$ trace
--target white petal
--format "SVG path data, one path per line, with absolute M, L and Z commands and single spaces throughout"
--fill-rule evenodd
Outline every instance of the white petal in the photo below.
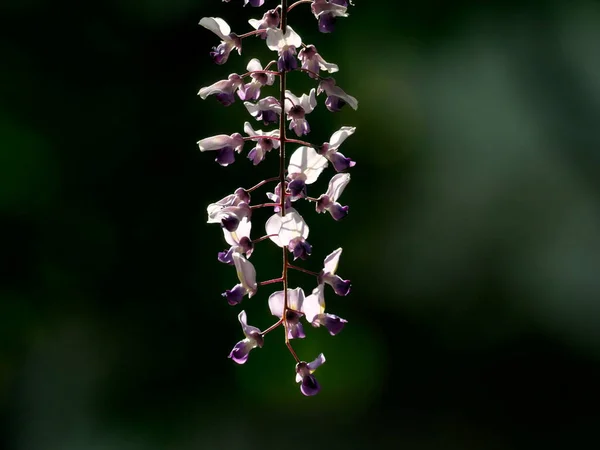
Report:
M 277 317 L 281 318 L 283 313 L 284 299 L 284 291 L 277 291 L 270 295 L 268 301 L 269 307 L 272 314 Z
M 333 86 L 328 90 L 326 91 L 328 96 L 331 95 L 336 96 L 342 99 L 351 107 L 356 111 L 358 107 L 358 103 L 357 99 L 351 96 L 337 86 Z
M 316 97 L 316 91 L 313 87 L 308 95 L 304 94 L 303 94 L 300 99 L 300 104 L 306 113 L 308 113 L 312 112 L 317 104 Z
M 292 107 L 292 106 L 300 104 L 300 99 L 296 96 L 290 91 L 286 89 L 285 107 L 285 111 L 287 114 Z
M 350 181 L 350 174 L 344 173 L 340 173 L 342 174 L 337 174 L 330 180 L 326 194 L 332 202 L 336 202 L 341 195 L 344 189 Z
M 309 228 L 300 214 L 293 208 L 289 208 L 286 213 L 285 216 L 281 217 L 279 235 L 280 242 L 287 246 L 291 240 L 300 237 L 307 238 L 309 233 Z
M 258 29 L 262 22 L 261 20 L 255 19 L 249 19 L 248 22 L 254 29 Z
M 197 142 L 200 150 L 201 151 L 217 150 L 232 144 L 232 138 L 227 135 L 217 135 L 207 138 L 203 139 Z
M 279 214 L 275 214 L 269 218 L 266 224 L 266 233 L 269 235 L 277 235 L 269 237 L 273 242 L 280 247 L 287 246 L 291 240 L 300 237 L 307 238 L 309 233 L 309 228 L 303 219 L 294 208 L 289 208 L 283 217 Z
M 288 167 L 288 174 L 301 173 L 306 176 L 305 184 L 310 184 L 315 182 L 320 174 L 327 165 L 327 159 L 320 155 L 311 147 L 301 146 L 292 155 L 290 159 L 290 163 Z
M 339 69 L 338 65 L 337 65 L 333 63 L 329 63 L 323 59 L 320 55 L 319 56 L 318 54 L 317 59 L 320 69 L 328 72 L 331 73 L 337 72 Z
M 252 263 L 245 258 L 238 252 L 234 252 L 232 255 L 238 278 L 243 287 L 245 288 L 248 293 L 249 298 L 253 296 L 257 289 L 256 276 L 256 272 L 254 267 Z
M 244 131 L 247 135 L 252 136 L 256 136 L 257 134 L 249 122 L 245 122 L 244 125 Z
M 302 306 L 305 299 L 304 291 L 299 287 L 295 289 L 288 289 L 288 308 L 292 309 L 296 311 L 302 311 Z
M 254 104 L 250 102 L 244 102 L 244 105 L 248 111 L 252 116 L 256 116 L 260 109 L 259 105 L 258 104 Z
M 324 285 L 320 284 L 313 290 L 311 295 L 307 296 L 304 301 L 302 311 L 305 315 L 307 321 L 312 322 L 318 314 L 322 314 L 325 310 L 324 289 Z
M 339 248 L 333 252 L 325 258 L 324 265 L 324 272 L 332 275 L 336 272 L 341 254 L 342 252 L 342 248 Z
M 263 70 L 263 68 L 260 62 L 257 58 L 254 58 L 250 60 L 247 66 L 247 71 L 259 71 Z
M 247 315 L 245 311 L 243 309 L 238 315 L 238 319 L 241 325 L 244 330 L 248 327 L 247 320 Z
M 226 207 L 234 205 L 237 198 L 237 194 L 231 194 L 215 203 L 210 204 L 207 208 L 208 217 L 209 219 L 207 223 L 219 223 L 221 219 L 217 217 L 220 212 Z
M 285 44 L 283 41 L 283 32 L 279 29 L 268 28 L 267 33 L 266 44 L 269 49 L 274 51 L 278 51 L 281 46 L 282 48 Z
M 334 132 L 330 139 L 329 144 L 329 149 L 336 149 L 351 135 L 355 132 L 356 128 L 354 127 L 342 126 L 338 131 Z
M 286 31 L 285 37 L 284 38 L 286 42 L 286 45 L 290 45 L 296 47 L 296 48 L 300 48 L 302 44 L 302 40 L 300 36 L 293 30 L 291 26 L 287 26 Z
M 207 87 L 203 87 L 199 90 L 198 95 L 204 100 L 210 95 L 223 92 L 227 89 L 230 88 L 231 82 L 228 78 L 227 80 L 221 80 Z
M 231 39 L 227 37 L 231 32 L 230 26 L 222 19 L 217 17 L 214 18 L 210 17 L 205 17 L 200 20 L 199 25 L 200 25 L 206 28 L 219 36 L 221 39 L 226 40 Z
M 282 223 L 280 215 L 276 213 L 268 219 L 265 225 L 266 233 L 269 237 L 270 240 L 280 247 L 284 247 L 279 237 L 279 232 L 281 228 L 281 223 Z
M 321 353 L 315 360 L 307 364 L 308 368 L 310 369 L 311 373 L 313 372 L 321 365 L 326 361 L 324 354 Z

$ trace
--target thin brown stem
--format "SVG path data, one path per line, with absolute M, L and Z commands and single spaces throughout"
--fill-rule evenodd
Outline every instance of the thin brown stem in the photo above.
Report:
M 249 76 L 253 74 L 269 74 L 277 76 L 281 75 L 280 74 L 280 72 L 274 71 L 272 71 L 264 69 L 265 70 L 252 71 L 245 73 L 242 75 L 241 76 L 242 78 L 245 77 Z
M 284 281 L 282 278 L 278 278 L 276 279 L 268 280 L 261 282 L 258 283 L 259 286 L 262 286 L 276 283 Z
M 255 244 L 270 238 L 272 237 L 279 236 L 276 234 L 269 234 L 271 235 L 266 235 L 252 241 L 253 244 Z
M 294 8 L 299 5 L 305 3 L 311 3 L 314 1 L 312 0 L 300 0 L 296 2 L 289 6 L 289 8 L 287 8 L 287 12 L 289 12 Z
M 274 324 L 261 333 L 263 336 L 280 326 L 283 322 L 283 319 L 281 319 Z
M 288 268 L 291 269 L 299 271 L 313 276 L 318 276 L 319 274 L 315 272 L 290 264 L 288 264 Z
M 266 30 L 260 29 L 258 30 L 254 30 L 238 36 L 239 39 L 243 39 L 247 37 L 263 33 Z
M 256 209 L 266 207 L 277 207 L 281 205 L 278 203 L 264 203 L 262 204 L 254 205 L 250 206 L 250 209 Z
M 251 188 L 247 189 L 244 190 L 249 193 L 259 188 L 265 184 L 271 182 L 279 180 L 279 178 L 277 177 L 274 177 L 267 179 L 260 182 Z

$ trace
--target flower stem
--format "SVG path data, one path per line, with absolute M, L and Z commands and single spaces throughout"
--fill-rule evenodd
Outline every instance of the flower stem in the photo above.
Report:
M 276 234 L 272 234 L 270 235 L 266 235 L 252 241 L 253 244 L 255 244 L 259 242 L 263 241 L 271 237 L 279 236 Z
M 265 335 L 276 328 L 283 323 L 283 319 L 281 319 L 274 324 L 261 333 L 263 336 Z
M 266 30 L 260 29 L 258 30 L 254 30 L 238 36 L 239 39 L 243 39 L 247 37 L 263 33 Z
M 268 74 L 278 76 L 280 75 L 280 72 L 267 70 L 265 69 L 266 70 L 262 70 L 252 71 L 248 72 L 240 76 L 243 78 L 249 76 L 253 74 Z
M 292 9 L 301 4 L 306 3 L 311 3 L 314 1 L 312 0 L 299 0 L 287 8 L 287 12 L 291 11 Z M 282 13 L 283 15 L 283 12 Z
M 284 280 L 281 278 L 275 278 L 277 279 L 273 279 L 257 283 L 260 285 L 258 286 L 262 286 L 276 283 L 281 282 Z
M 299 271 L 305 273 L 310 274 L 308 275 L 318 276 L 319 274 L 315 272 L 290 264 L 288 264 L 288 268 L 291 269 Z
M 281 205 L 277 203 L 264 203 L 262 204 L 254 205 L 250 206 L 250 209 L 254 209 L 266 207 L 277 207 Z
M 265 184 L 271 182 L 279 180 L 279 177 L 274 177 L 267 179 L 260 182 L 256 185 L 251 188 L 247 189 L 244 190 L 248 193 L 249 193 L 259 188 Z

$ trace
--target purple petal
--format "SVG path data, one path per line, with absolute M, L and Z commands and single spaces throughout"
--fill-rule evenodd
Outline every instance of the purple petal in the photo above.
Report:
M 217 156 L 215 161 L 222 166 L 227 166 L 235 161 L 235 155 L 233 147 L 227 146 L 217 151 Z
M 334 315 L 325 313 L 326 314 L 319 314 L 313 322 L 313 325 L 322 325 L 326 327 L 331 335 L 333 336 L 341 332 L 347 322 L 346 320 Z
M 348 213 L 349 207 L 347 206 L 342 206 L 338 203 L 336 202 L 328 208 L 328 210 L 333 218 L 337 221 L 340 220 L 345 217 Z
M 234 232 L 238 228 L 240 220 L 235 216 L 233 215 L 229 215 L 222 218 L 221 221 L 222 226 L 228 231 L 230 232 Z
M 229 106 L 235 102 L 235 98 L 232 92 L 223 92 L 215 94 L 215 98 L 221 103 L 225 106 Z
M 306 396 L 313 396 L 319 393 L 320 389 L 321 389 L 319 384 L 316 379 L 312 374 L 308 374 L 302 378 L 301 389 L 302 394 Z
M 341 296 L 345 296 L 349 294 L 351 288 L 351 284 L 350 280 L 344 280 L 337 275 L 333 276 L 329 277 L 329 281 L 326 280 L 334 290 L 337 295 Z
M 342 172 L 355 165 L 356 163 L 349 158 L 345 157 L 341 154 L 336 152 L 326 156 L 332 164 L 334 168 L 337 172 Z
M 252 347 L 246 339 L 237 343 L 234 347 L 230 353 L 228 357 L 238 364 L 243 364 L 247 361 L 250 351 Z
M 217 47 L 213 47 L 213 51 L 210 54 L 216 64 L 220 65 L 224 64 L 227 60 L 229 56 L 231 49 L 225 42 L 221 42 Z
M 229 305 L 233 306 L 241 303 L 246 292 L 245 288 L 241 284 L 237 284 L 232 290 L 227 290 L 221 295 L 226 298 L 229 304 Z
M 292 200 L 305 197 L 306 195 L 306 190 L 305 181 L 301 179 L 295 179 L 288 184 L 288 188 L 291 194 Z
M 297 67 L 296 50 L 294 46 L 289 46 L 287 49 L 282 51 L 277 63 L 278 65 L 278 71 L 282 72 L 295 70 Z
M 219 261 L 226 264 L 233 265 L 234 263 L 232 258 L 233 248 L 232 246 L 229 250 L 220 252 L 218 254 L 218 261 Z
M 319 16 L 318 23 L 318 27 L 320 32 L 325 33 L 329 33 L 334 32 L 336 19 L 332 13 L 324 13 Z
M 335 96 L 328 96 L 325 102 L 325 105 L 329 111 L 334 112 L 339 112 L 344 105 L 346 105 L 346 101 L 339 97 Z
M 266 126 L 270 123 L 274 123 L 278 122 L 278 115 L 275 111 L 269 110 L 263 110 L 261 116 L 263 116 L 259 120 L 263 121 Z

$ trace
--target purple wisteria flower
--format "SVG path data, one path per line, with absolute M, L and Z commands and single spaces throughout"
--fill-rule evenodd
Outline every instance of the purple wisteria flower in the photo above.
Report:
M 239 153 L 242 151 L 244 143 L 243 137 L 239 133 L 235 133 L 229 136 L 225 135 L 218 135 L 203 139 L 197 142 L 198 145 L 201 152 L 217 150 L 217 158 L 214 160 L 222 166 L 227 166 L 235 161 L 235 152 Z
M 296 135 L 300 136 L 308 134 L 310 131 L 310 127 L 307 120 L 305 119 L 305 115 L 313 111 L 316 105 L 317 105 L 315 89 L 313 88 L 308 95 L 304 94 L 299 98 L 288 90 L 286 92 L 285 105 L 284 109 L 287 115 L 287 119 L 291 121 L 288 129 L 293 129 Z
M 241 218 L 246 217 L 250 218 L 251 209 L 249 208 L 250 196 L 243 188 L 238 188 L 234 193 L 227 196 L 215 203 L 210 204 L 207 208 L 208 219 L 207 223 L 219 223 L 223 226 L 226 225 L 222 222 L 228 223 L 232 222 L 227 218 L 230 216 L 238 217 L 238 223 Z M 229 231 L 235 231 L 238 225 L 234 226 L 228 226 Z
M 213 47 L 213 50 L 210 54 L 216 64 L 224 64 L 228 59 L 229 55 L 233 49 L 236 49 L 241 56 L 242 45 L 241 40 L 236 34 L 231 32 L 230 26 L 222 19 L 217 17 L 204 17 L 198 24 L 202 26 L 216 34 L 222 40 L 218 47 Z
M 276 8 L 266 11 L 261 19 L 263 20 L 251 19 L 247 22 L 256 30 L 266 30 L 260 33 L 259 35 L 262 39 L 266 39 L 267 35 L 267 29 L 271 28 L 274 29 L 278 28 L 280 23 L 280 17 L 279 8 Z
M 356 163 L 337 151 L 340 146 L 345 140 L 346 138 L 354 133 L 356 129 L 355 127 L 348 127 L 344 126 L 334 133 L 331 137 L 329 142 L 324 143 L 318 152 L 331 162 L 334 168 L 338 172 L 342 172 L 354 166 Z
M 311 6 L 311 9 L 313 13 L 318 20 L 319 31 L 326 33 L 330 33 L 334 31 L 336 19 L 338 17 L 348 17 L 347 8 L 349 2 L 342 0 L 314 0 Z
M 330 73 L 338 72 L 339 68 L 336 64 L 326 62 L 317 51 L 316 47 L 313 45 L 308 45 L 299 52 L 298 58 L 302 63 L 301 68 L 310 71 L 308 75 L 312 78 L 317 78 L 320 70 L 326 71 Z
M 243 84 L 239 87 L 238 94 L 241 100 L 254 101 L 259 100 L 261 87 L 267 85 L 273 85 L 275 77 L 273 74 L 257 73 L 253 73 L 251 76 L 253 80 L 249 83 Z M 250 72 L 263 71 L 263 68 L 260 62 L 257 58 L 253 58 L 247 65 L 247 70 Z
M 259 164 L 265 157 L 265 155 L 273 149 L 278 149 L 280 145 L 279 139 L 271 139 L 279 137 L 279 131 L 278 129 L 268 132 L 264 132 L 261 130 L 254 130 L 249 122 L 245 122 L 244 127 L 244 132 L 252 137 L 257 136 L 268 136 L 254 139 L 250 139 L 256 142 L 256 146 L 248 153 L 248 157 L 253 163 L 255 165 Z
M 245 338 L 236 344 L 230 353 L 228 357 L 238 364 L 244 364 L 247 360 L 251 350 L 257 347 L 262 348 L 264 341 L 264 337 L 259 329 L 247 324 L 247 316 L 245 311 L 241 311 L 238 316 L 238 319 L 242 327 Z
M 256 272 L 252 263 L 245 258 L 241 253 L 234 252 L 232 256 L 238 278 L 240 282 L 230 290 L 227 290 L 221 295 L 226 298 L 229 304 L 233 306 L 242 302 L 244 296 L 247 295 L 250 299 L 257 291 Z
M 327 360 L 322 353 L 313 361 L 307 364 L 304 360 L 296 364 L 296 382 L 301 384 L 301 392 L 306 396 L 312 396 L 317 394 L 321 389 L 319 384 L 312 373 Z
M 328 163 L 326 158 L 318 154 L 312 147 L 302 146 L 297 149 L 291 156 L 287 172 L 289 183 L 288 188 L 291 194 L 291 200 L 295 201 L 306 196 L 306 192 L 305 185 L 311 184 L 315 182 L 322 171 L 327 167 Z
M 327 191 L 326 193 L 321 195 L 317 200 L 316 205 L 316 210 L 319 214 L 328 211 L 335 220 L 340 220 L 348 214 L 349 206 L 343 206 L 336 201 L 341 195 L 350 180 L 350 175 L 346 173 L 342 174 L 337 174 L 330 180 Z
M 324 284 L 320 284 L 313 290 L 311 295 L 305 297 L 303 304 L 302 312 L 304 313 L 307 321 L 311 323 L 314 327 L 325 326 L 331 335 L 333 336 L 341 332 L 347 322 L 346 320 L 332 314 L 325 313 Z
M 230 231 L 223 227 L 222 228 L 224 235 L 225 241 L 230 245 L 230 249 L 223 252 L 219 252 L 218 257 L 219 261 L 226 264 L 234 265 L 233 254 L 237 252 L 240 253 L 245 254 L 248 259 L 251 256 L 254 246 L 250 238 L 251 222 L 247 216 L 244 216 L 239 222 L 237 229 L 234 231 Z
M 304 293 L 301 288 L 287 289 L 287 301 L 288 309 L 286 312 L 286 320 L 288 324 L 288 339 L 293 339 L 304 338 L 305 334 L 300 319 L 303 315 L 302 311 L 302 307 L 304 300 Z M 270 310 L 272 314 L 280 319 L 282 318 L 284 309 L 284 291 L 279 291 L 272 293 L 268 300 Z
M 221 80 L 207 87 L 204 87 L 199 90 L 198 95 L 204 100 L 210 95 L 215 95 L 216 99 L 225 106 L 230 106 L 235 100 L 234 92 L 243 85 L 243 79 L 237 74 L 230 74 L 226 80 Z
M 280 204 L 281 186 L 280 182 L 275 188 L 275 193 L 267 192 L 266 194 L 267 198 L 268 198 L 274 203 L 278 205 L 274 207 L 274 212 L 279 212 L 281 209 L 279 205 Z M 291 207 L 291 199 L 288 194 L 285 199 L 284 207 L 286 211 Z
M 279 101 L 275 98 L 271 96 L 268 96 L 254 104 L 250 102 L 244 102 L 244 104 L 249 113 L 259 121 L 263 121 L 265 125 L 278 122 L 278 116 L 281 115 L 281 107 Z
M 335 293 L 340 296 L 345 296 L 349 294 L 351 286 L 350 280 L 343 280 L 342 278 L 335 274 L 338 266 L 340 256 L 342 252 L 342 248 L 339 248 L 333 252 L 324 259 L 324 267 L 318 277 L 318 283 L 321 284 L 325 283 L 330 285 L 334 290 Z
M 347 104 L 355 110 L 358 108 L 358 103 L 357 99 L 347 94 L 340 88 L 336 84 L 335 80 L 331 77 L 322 80 L 319 84 L 317 91 L 318 96 L 321 92 L 325 92 L 327 96 L 325 103 L 327 109 L 333 112 L 339 112 L 343 106 Z
M 300 47 L 302 43 L 300 36 L 293 30 L 291 26 L 287 26 L 285 34 L 279 29 L 275 29 L 271 28 L 267 29 L 267 37 L 266 41 L 268 48 L 274 51 L 277 51 L 279 56 L 277 64 L 280 72 L 295 70 L 297 68 L 296 49 Z

